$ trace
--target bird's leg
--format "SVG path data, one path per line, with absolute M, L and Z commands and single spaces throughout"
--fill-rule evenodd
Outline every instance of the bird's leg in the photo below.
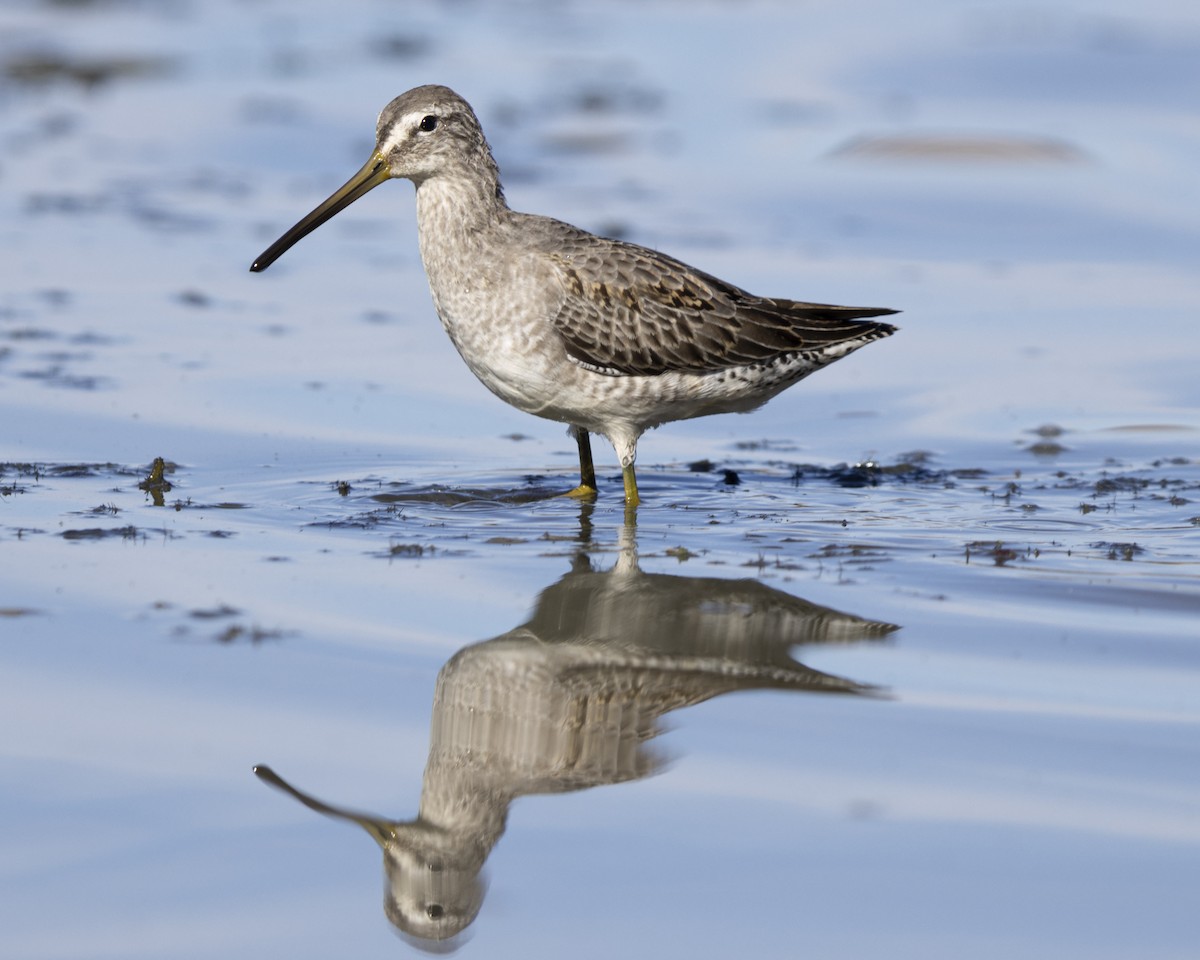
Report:
M 576 435 L 580 461 L 581 487 L 590 489 L 594 492 L 598 490 L 589 436 L 588 432 L 582 428 L 578 428 Z
M 622 470 L 625 490 L 624 519 L 626 531 L 632 531 L 636 528 L 639 499 L 633 462 L 627 465 L 623 465 Z
M 572 425 L 569 431 L 576 439 L 579 453 L 581 481 L 578 486 L 565 495 L 579 499 L 595 497 L 598 491 L 589 436 L 588 432 L 584 428 Z
M 630 463 L 622 467 L 625 495 L 625 502 L 627 508 L 637 507 L 640 502 L 637 485 L 634 466 L 631 461 Z

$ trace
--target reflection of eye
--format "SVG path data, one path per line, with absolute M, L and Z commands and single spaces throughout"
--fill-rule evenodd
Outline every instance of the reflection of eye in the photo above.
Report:
M 444 910 L 442 906 L 438 904 L 431 904 L 426 908 L 426 912 L 429 918 L 433 920 L 437 920 L 443 916 Z
M 426 115 L 420 122 L 419 129 L 424 132 L 431 132 L 436 129 L 438 122 L 438 117 L 431 115 Z

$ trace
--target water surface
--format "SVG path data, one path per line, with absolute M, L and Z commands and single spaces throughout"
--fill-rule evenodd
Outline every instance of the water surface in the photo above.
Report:
M 1192 956 L 1200 878 L 1200 485 L 1194 212 L 1200 22 L 1188 4 L 1057 6 L 874 3 L 849 9 L 785 4 L 451 4 L 137 3 L 12 3 L 0 15 L 0 685 L 0 947 L 6 957 L 404 956 L 465 925 L 451 945 L 481 956 L 1159 957 Z M 512 412 L 473 381 L 435 321 L 416 250 L 411 187 L 393 183 L 320 229 L 260 277 L 247 273 L 252 258 L 366 159 L 376 111 L 396 93 L 422 82 L 448 83 L 473 101 L 494 145 L 512 205 L 655 246 L 762 294 L 900 307 L 900 330 L 752 413 L 669 425 L 642 439 L 637 529 L 626 528 L 614 454 L 596 443 L 602 493 L 595 506 L 549 496 L 574 484 L 574 445 L 560 426 Z M 333 820 L 254 778 L 263 763 Z

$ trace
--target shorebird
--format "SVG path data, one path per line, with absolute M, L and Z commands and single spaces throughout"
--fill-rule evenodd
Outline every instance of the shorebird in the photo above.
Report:
M 296 788 L 263 764 L 253 768 L 257 777 L 321 814 L 361 826 L 382 847 L 385 878 L 384 911 L 403 937 L 429 951 L 435 943 L 452 944 L 477 917 L 484 900 L 483 866 L 504 833 L 511 804 L 521 796 L 559 794 L 638 780 L 662 770 L 667 756 L 651 743 L 666 728 L 665 715 L 734 691 L 771 690 L 870 696 L 887 695 L 876 687 L 812 669 L 796 659 L 797 647 L 882 641 L 899 627 L 810 603 L 754 578 L 740 580 L 644 573 L 638 564 L 636 536 L 628 524 L 619 534 L 619 554 L 611 570 L 594 569 L 586 553 L 576 555 L 572 570 L 541 593 L 528 620 L 498 637 L 463 647 L 440 669 L 434 689 L 429 750 L 416 819 L 391 819 L 328 804 Z M 392 760 L 380 751 L 381 771 Z
M 376 150 L 354 176 L 255 259 L 250 271 L 261 272 L 303 237 L 381 183 L 394 178 L 410 179 L 416 188 L 419 245 L 435 309 L 446 332 L 473 374 L 498 397 L 523 411 L 567 424 L 578 445 L 581 483 L 569 495 L 591 498 L 597 491 L 589 432 L 609 438 L 621 462 L 626 505 L 635 508 L 639 501 L 635 470 L 637 441 L 646 430 L 664 423 L 719 413 L 750 411 L 816 370 L 895 330 L 891 324 L 863 319 L 896 313 L 891 309 L 841 306 L 757 296 L 653 249 L 592 234 L 552 218 L 512 211 L 506 203 L 496 162 L 475 113 L 466 100 L 444 85 L 416 87 L 392 100 L 378 116 Z

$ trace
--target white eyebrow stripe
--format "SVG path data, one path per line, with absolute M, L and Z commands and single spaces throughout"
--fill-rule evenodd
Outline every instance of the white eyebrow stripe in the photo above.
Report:
M 421 119 L 430 114 L 428 110 L 411 111 L 392 122 L 381 137 L 379 145 L 385 149 L 397 146 L 411 136 L 411 131 L 415 130 Z

